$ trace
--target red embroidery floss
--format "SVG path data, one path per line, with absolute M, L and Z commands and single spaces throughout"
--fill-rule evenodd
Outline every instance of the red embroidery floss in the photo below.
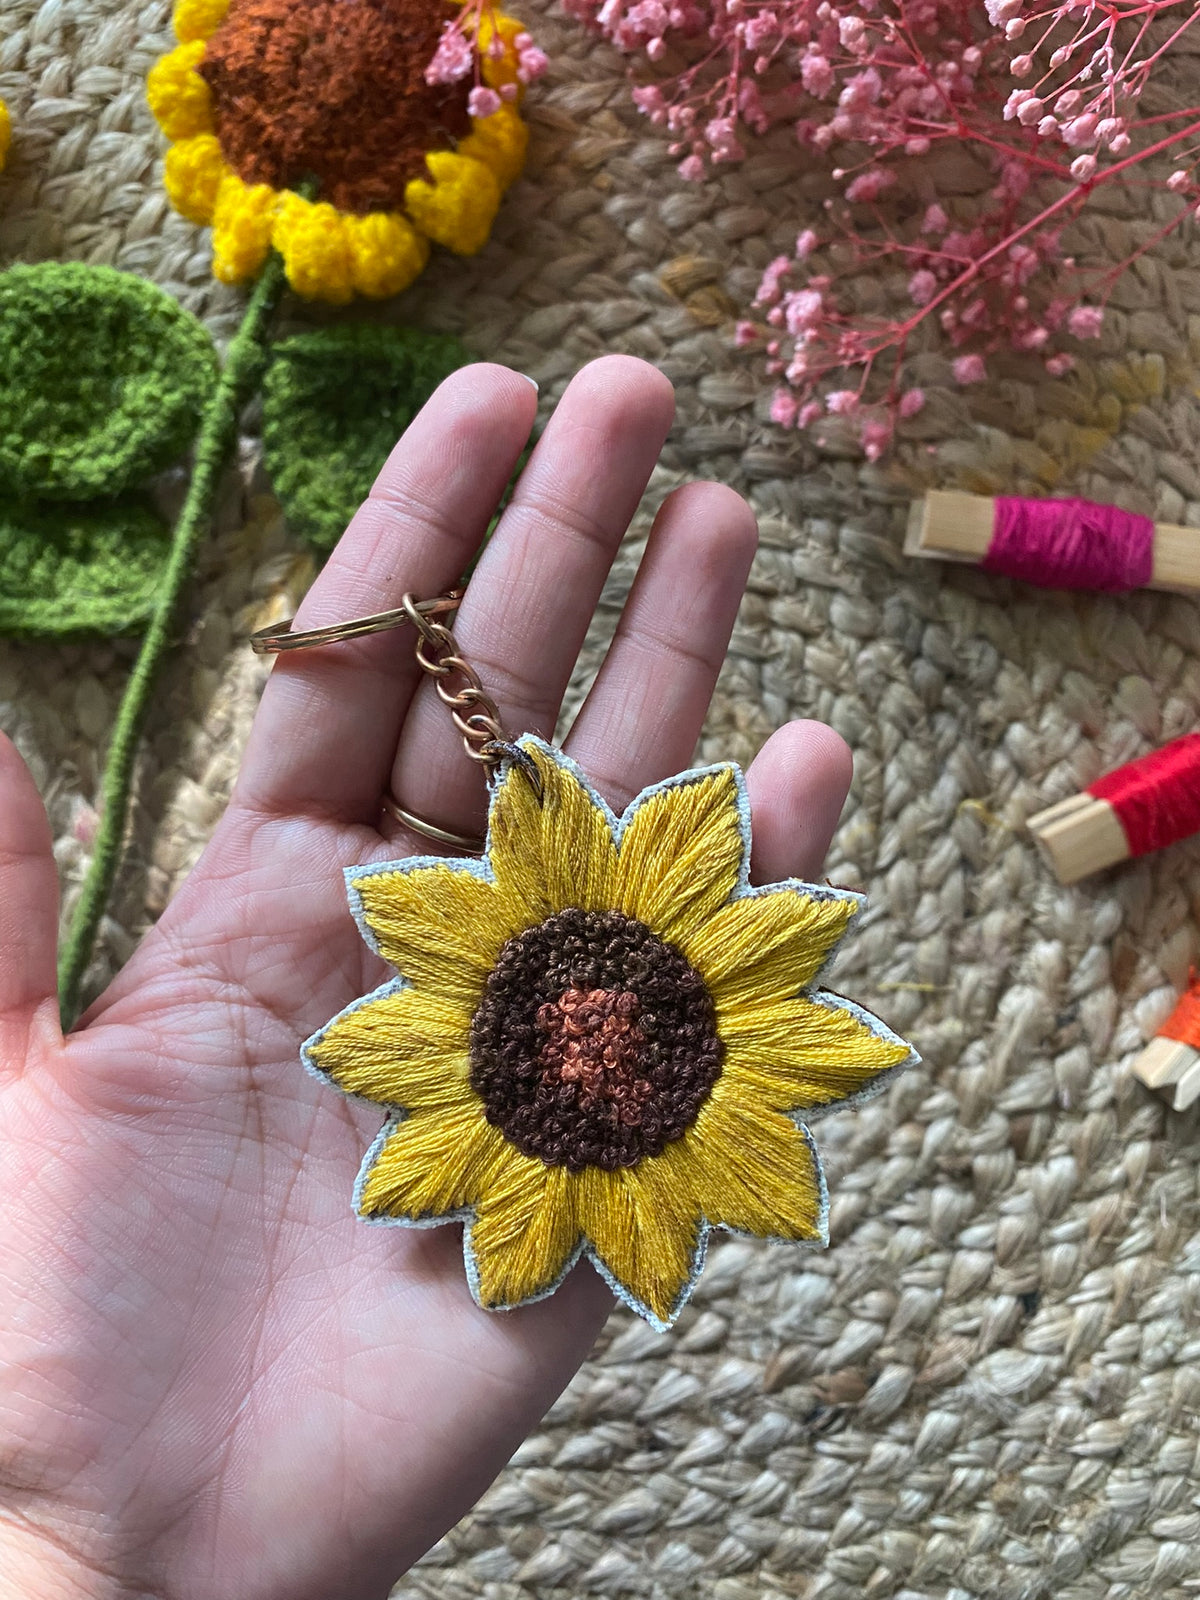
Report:
M 1200 1099 L 1200 976 L 1194 969 L 1189 975 L 1188 986 L 1172 1013 L 1160 1027 L 1156 1036 L 1137 1058 L 1132 1069 L 1135 1077 L 1149 1088 L 1164 1094 L 1173 1110 L 1183 1111 Z
M 1162 849 L 1200 831 L 1200 734 L 1189 734 L 1096 780 L 1087 789 L 1029 818 L 1028 827 L 1051 861 L 1061 883 L 1071 883 L 1120 861 Z
M 1159 523 L 1119 508 L 1077 499 L 986 498 L 952 491 L 932 491 L 912 508 L 904 551 L 911 555 L 970 562 L 990 572 L 1048 588 L 1122 593 L 1143 587 L 1187 592 L 1200 590 L 1200 530 Z

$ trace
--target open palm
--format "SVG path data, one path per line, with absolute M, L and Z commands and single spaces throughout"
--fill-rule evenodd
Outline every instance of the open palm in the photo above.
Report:
M 364 1228 L 349 1206 L 353 1178 L 382 1118 L 305 1076 L 298 1063 L 299 1041 L 384 976 L 348 914 L 341 869 L 430 846 L 378 824 L 383 790 L 456 832 L 481 830 L 485 787 L 412 659 L 412 635 L 401 630 L 279 660 L 262 701 L 235 794 L 199 865 L 125 970 L 64 1041 L 53 996 L 56 888 L 46 815 L 14 747 L 0 740 L 0 1572 L 24 1600 L 153 1596 L 155 1600 L 329 1600 L 383 1596 L 400 1573 L 468 1508 L 582 1361 L 612 1303 L 606 1287 L 584 1264 L 551 1300 L 503 1315 L 478 1310 L 464 1280 L 459 1227 L 416 1232 Z M 608 356 L 576 376 L 546 429 L 471 583 L 455 631 L 513 730 L 549 734 L 600 589 L 672 421 L 670 385 L 649 365 Z M 617 810 L 641 788 L 689 764 L 756 543 L 750 509 L 721 485 L 693 483 L 665 500 L 604 666 L 567 745 Z M 535 419 L 535 389 L 508 369 L 480 364 L 451 376 L 408 430 L 303 606 L 302 625 L 319 626 L 450 587 L 480 540 Z M 758 879 L 816 874 L 845 792 L 849 758 L 837 737 L 815 724 L 792 724 L 773 737 L 749 773 Z

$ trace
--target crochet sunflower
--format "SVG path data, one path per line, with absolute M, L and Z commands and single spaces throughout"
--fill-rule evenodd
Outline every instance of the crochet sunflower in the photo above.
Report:
M 696 1283 L 712 1227 L 790 1241 L 826 1242 L 827 1194 L 814 1144 L 800 1118 L 857 1095 L 914 1057 L 909 1047 L 866 1011 L 811 986 L 860 906 L 857 895 L 792 880 L 760 889 L 748 887 L 749 809 L 741 773 L 730 764 L 688 772 L 642 793 L 618 820 L 567 757 L 534 737 L 519 741 L 541 777 L 541 800 L 519 766 L 507 766 L 493 790 L 483 861 L 423 857 L 347 871 L 352 908 L 368 943 L 402 974 L 340 1014 L 304 1045 L 304 1063 L 345 1092 L 386 1106 L 391 1114 L 366 1158 L 355 1189 L 355 1209 L 367 1220 L 416 1226 L 463 1220 L 467 1275 L 477 1302 L 486 1309 L 508 1309 L 550 1294 L 584 1252 L 624 1301 L 659 1329 L 672 1324 Z
M 213 227 L 213 274 L 226 283 L 240 283 L 257 275 L 272 245 L 281 253 L 290 285 L 301 295 L 336 303 L 396 294 L 414 280 L 428 261 L 431 240 L 461 254 L 474 254 L 485 244 L 503 193 L 524 165 L 528 131 L 517 107 L 523 89 L 518 41 L 528 45 L 523 24 L 487 7 L 471 25 L 482 82 L 472 93 L 473 78 L 429 83 L 426 74 L 456 6 L 428 0 L 178 0 L 173 19 L 179 45 L 155 64 L 146 84 L 150 107 L 170 143 L 163 182 L 173 206 L 192 221 Z M 473 115 L 470 106 L 497 105 L 488 115 Z M 317 197 L 295 192 L 308 185 Z

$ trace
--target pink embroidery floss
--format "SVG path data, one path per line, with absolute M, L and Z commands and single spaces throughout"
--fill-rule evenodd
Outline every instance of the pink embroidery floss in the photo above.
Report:
M 953 491 L 932 491 L 912 507 L 905 547 L 906 554 L 977 564 L 984 570 L 1047 588 L 1122 593 L 1143 587 L 1186 592 L 1200 591 L 1200 530 L 1169 524 L 1155 524 L 1148 517 L 1079 499 L 986 498 Z
M 1154 523 L 1147 517 L 1074 498 L 1057 500 L 1002 497 L 995 499 L 992 538 L 981 565 L 987 571 L 1048 588 L 1121 592 L 1147 586 L 1153 573 Z

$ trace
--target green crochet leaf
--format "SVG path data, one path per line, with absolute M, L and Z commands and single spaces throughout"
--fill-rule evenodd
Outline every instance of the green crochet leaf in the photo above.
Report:
M 72 262 L 15 266 L 0 276 L 0 498 L 73 499 L 114 496 L 170 464 L 187 449 L 217 378 L 217 361 L 211 338 L 202 324 L 167 293 L 144 279 L 106 267 Z
M 0 634 L 42 638 L 87 632 L 117 635 L 139 632 L 153 607 L 169 553 L 169 528 L 144 498 L 129 496 L 119 499 L 77 504 L 6 505 L 0 508 Z
M 263 458 L 290 525 L 320 553 L 329 553 L 366 495 L 391 450 L 425 400 L 449 373 L 471 359 L 457 339 L 412 329 L 348 323 L 290 337 L 275 344 L 263 387 Z

